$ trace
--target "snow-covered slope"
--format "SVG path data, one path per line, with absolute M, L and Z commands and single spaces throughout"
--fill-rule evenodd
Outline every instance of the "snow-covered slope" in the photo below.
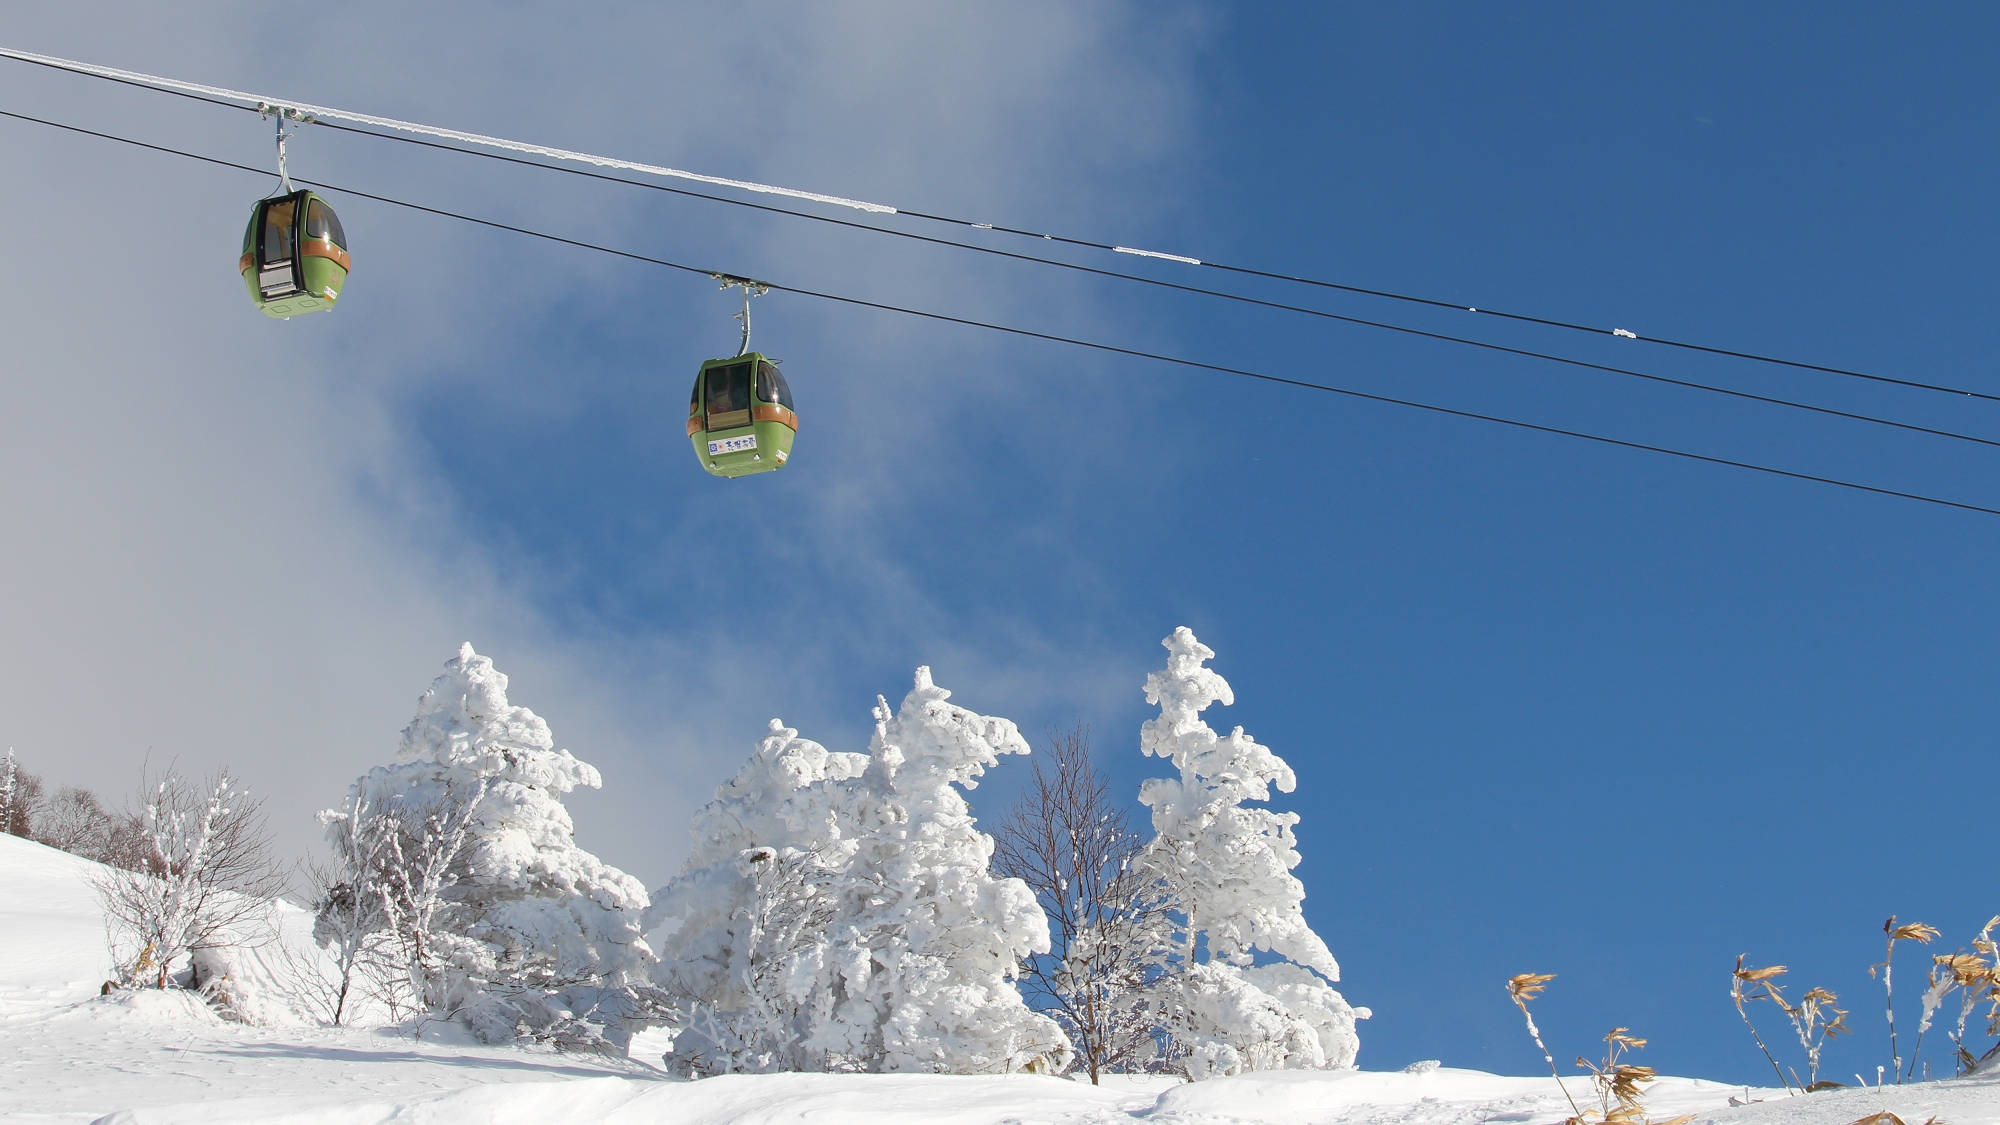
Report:
M 89 880 L 98 865 L 16 837 L 0 834 L 0 1122 L 89 1122 L 127 1106 L 197 1105 L 203 1119 L 235 1113 L 233 1099 L 274 1098 L 342 1104 L 434 1094 L 478 1085 L 660 1073 L 647 1065 L 465 1044 L 447 1029 L 429 1028 L 422 1039 L 361 1029 L 302 1026 L 253 1027 L 224 1021 L 185 994 L 147 992 L 97 995 L 111 970 L 103 918 Z M 294 906 L 280 916 L 290 944 L 299 945 L 307 918 Z M 233 1119 L 261 1119 L 254 1112 Z
M 807 1121 L 816 1125 L 1443 1125 L 1561 1122 L 1570 1112 L 1548 1079 L 1503 1078 L 1479 1072 L 1441 1069 L 1422 1075 L 1339 1072 L 1279 1072 L 1217 1079 L 1159 1090 L 1142 1083 L 1100 1086 L 1035 1076 L 827 1075 L 732 1075 L 691 1082 L 613 1078 L 472 1088 L 454 1092 L 357 1104 L 320 1098 L 204 1103 L 127 1111 L 108 1118 L 105 1125 L 234 1125 L 261 1121 L 303 1125 L 388 1125 L 392 1123 L 477 1122 L 495 1125 L 642 1125 L 774 1125 Z M 1700 1125 L 1844 1125 L 1887 1108 L 1916 1125 L 1934 1115 L 1942 1125 L 1993 1125 L 2000 1120 L 2000 1083 L 1951 1082 L 1875 1092 L 1854 1090 L 1728 1108 L 1727 1099 L 1743 1088 L 1663 1078 L 1647 1101 L 1660 1116 L 1697 1112 Z
M 263 1121 L 298 1125 L 664 1123 L 679 1125 L 1028 1125 L 1512 1125 L 1554 1125 L 1570 1112 L 1549 1079 L 1503 1077 L 1446 1068 L 1423 1073 L 1285 1072 L 1178 1085 L 1168 1081 L 1124 1080 L 1101 1087 L 1036 1076 L 822 1075 L 729 1076 L 689 1083 L 673 1080 L 643 1060 L 613 1060 L 465 1043 L 446 1028 L 431 1028 L 424 1036 L 306 1026 L 252 1027 L 223 1021 L 183 993 L 96 994 L 109 969 L 101 915 L 87 881 L 95 865 L 14 837 L 0 836 L 0 1122 L 220 1125 Z M 1934 1115 L 1947 1125 L 2000 1125 L 2000 1078 L 1787 1098 L 1769 1091 L 1750 1091 L 1771 1100 L 1734 1109 L 1727 1102 L 1743 1088 L 1668 1077 L 1655 1085 L 1650 1101 L 1657 1114 L 1698 1113 L 1705 1125 L 1843 1125 L 1886 1108 L 1915 1125 Z
M 0 1020 L 60 1003 L 72 1003 L 95 994 L 111 971 L 102 918 L 89 878 L 100 865 L 8 834 L 0 834 Z

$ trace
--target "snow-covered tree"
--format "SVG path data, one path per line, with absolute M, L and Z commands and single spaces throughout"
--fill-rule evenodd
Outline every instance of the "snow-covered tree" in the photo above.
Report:
M 331 869 L 314 872 L 321 887 L 315 897 L 314 940 L 330 953 L 331 971 L 306 974 L 305 985 L 333 1024 L 345 1023 L 356 999 L 378 1000 L 393 1021 L 413 1013 L 452 1010 L 468 980 L 489 981 L 498 976 L 498 961 L 490 945 L 464 935 L 469 913 L 457 891 L 472 875 L 467 855 L 471 829 L 487 785 L 482 779 L 469 794 L 450 794 L 425 804 L 397 803 L 389 812 L 376 812 L 356 786 L 345 808 L 319 814 L 335 858 Z
M 700 1075 L 865 1068 L 865 1060 L 832 1057 L 817 1044 L 817 1024 L 831 1017 L 835 998 L 825 955 L 836 906 L 834 889 L 856 847 L 847 818 L 854 796 L 843 784 L 861 776 L 869 758 L 864 754 L 832 753 L 775 719 L 749 759 L 692 819 L 692 849 L 679 875 L 656 895 L 646 928 L 677 919 L 678 926 L 664 942 L 653 979 L 686 1009 L 668 1064 L 679 1072 Z
M 320 813 L 335 858 L 329 865 L 310 860 L 306 866 L 315 916 L 313 940 L 329 953 L 328 963 L 302 966 L 297 974 L 306 1000 L 316 1005 L 325 1021 L 339 1027 L 351 1020 L 360 1000 L 374 998 L 387 1005 L 392 1019 L 400 1019 L 404 991 L 398 983 L 407 984 L 409 959 L 402 957 L 393 912 L 394 903 L 388 869 L 388 842 L 395 830 L 395 819 L 377 813 L 356 795 L 347 807 Z
M 1026 884 L 989 874 L 994 841 L 976 828 L 963 794 L 1003 754 L 1029 753 L 1014 723 L 948 704 L 949 692 L 934 685 L 928 668 L 917 669 L 913 688 L 895 712 L 878 696 L 876 726 L 853 820 L 858 846 L 832 953 L 846 994 L 828 1030 L 844 1032 L 827 1046 L 852 1052 L 880 1050 L 881 1070 L 986 1073 L 1028 1070 L 1058 1072 L 1067 1067 L 1070 1045 L 1054 1021 L 1027 1008 L 1012 982 L 1022 957 L 1050 949 L 1047 921 Z
M 1269 801 L 1272 786 L 1289 794 L 1297 781 L 1287 763 L 1238 728 L 1220 737 L 1200 716 L 1213 702 L 1234 703 L 1229 683 L 1204 664 L 1215 654 L 1183 626 L 1162 642 L 1169 652 L 1167 668 L 1147 676 L 1145 695 L 1162 713 L 1141 726 L 1141 751 L 1173 762 L 1180 776 L 1145 781 L 1139 801 L 1150 808 L 1155 834 L 1144 861 L 1162 891 L 1176 930 L 1158 965 L 1155 991 L 1170 1052 L 1193 1078 L 1256 1069 L 1352 1067 L 1360 1045 L 1353 1024 L 1368 1011 L 1352 1008 L 1328 982 L 1339 980 L 1338 964 L 1303 916 L 1304 885 L 1290 872 L 1300 861 L 1293 832 L 1298 815 L 1242 806 L 1245 801 Z
M 13 752 L 10 747 L 0 767 L 0 833 L 25 836 L 30 833 L 25 825 L 17 832 L 16 822 L 21 810 L 21 803 L 18 799 L 20 772 Z
M 599 787 L 598 771 L 555 746 L 547 724 L 530 710 L 507 702 L 507 677 L 466 644 L 421 698 L 416 716 L 403 732 L 395 762 L 364 774 L 351 789 L 345 806 L 391 818 L 380 871 L 351 873 L 364 892 L 390 896 L 419 996 L 427 1008 L 459 1018 L 486 1042 L 525 1036 L 571 1047 L 621 1052 L 651 990 L 640 982 L 652 958 L 639 926 L 648 899 L 640 882 L 578 847 L 561 796 L 578 786 Z M 337 811 L 326 818 L 337 861 L 352 852 L 351 823 Z
M 33 837 L 34 817 L 42 791 L 42 783 L 38 777 L 20 768 L 10 747 L 0 768 L 0 832 L 25 837 Z
M 1029 752 L 1013 723 L 953 706 L 923 667 L 898 711 L 878 697 L 875 732 L 867 755 L 831 754 L 776 722 L 744 768 L 695 819 L 696 847 L 682 873 L 659 897 L 658 918 L 683 920 L 665 947 L 657 979 L 691 1004 L 669 1063 L 696 1073 L 765 1069 L 849 1069 L 959 1073 L 1061 1070 L 1070 1048 L 1056 1023 L 1028 1009 L 1011 981 L 1023 956 L 1049 950 L 1047 922 L 1025 884 L 990 874 L 993 840 L 976 829 L 963 795 L 1000 755 Z

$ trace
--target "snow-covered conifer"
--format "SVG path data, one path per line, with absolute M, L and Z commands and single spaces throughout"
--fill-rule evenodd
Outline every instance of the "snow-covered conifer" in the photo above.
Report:
M 835 903 L 832 884 L 841 878 L 855 843 L 846 823 L 853 793 L 839 784 L 859 777 L 869 758 L 862 754 L 832 753 L 775 719 L 749 759 L 692 819 L 692 848 L 679 876 L 659 892 L 647 917 L 648 930 L 671 918 L 680 924 L 664 942 L 653 978 L 686 1009 L 668 1064 L 678 1071 L 693 1074 L 818 1070 L 841 1064 L 813 1043 L 818 1021 L 830 1018 L 834 996 L 825 956 Z
M 0 832 L 30 838 L 34 836 L 35 819 L 42 792 L 41 779 L 18 766 L 13 751 L 10 747 L 0 770 Z
M 988 871 L 994 840 L 976 828 L 963 794 L 1003 754 L 1028 754 L 1029 748 L 1012 721 L 980 715 L 947 702 L 951 693 L 934 685 L 928 667 L 917 669 L 913 688 L 895 712 L 878 696 L 875 729 L 853 819 L 859 845 L 851 866 L 860 877 L 850 882 L 833 949 L 845 994 L 834 1025 L 848 1035 L 828 1046 L 879 1050 L 882 1070 L 985 1074 L 1026 1069 L 1055 1073 L 1067 1068 L 1070 1046 L 1054 1020 L 1028 1009 L 1012 982 L 1023 956 L 1050 950 L 1047 921 L 1031 892 L 1021 880 L 996 878 Z
M 15 831 L 15 825 L 18 807 L 16 798 L 18 769 L 13 751 L 10 747 L 4 759 L 4 764 L 0 764 L 0 832 L 26 836 L 28 831 Z
M 574 1047 L 622 1051 L 634 1019 L 639 980 L 652 957 L 639 928 L 647 897 L 640 882 L 578 847 L 562 795 L 577 787 L 602 784 L 597 770 L 556 747 L 545 720 L 506 699 L 507 678 L 467 643 L 420 699 L 417 714 L 403 733 L 395 762 L 364 774 L 349 791 L 348 809 L 373 809 L 400 822 L 385 849 L 396 858 L 377 876 L 376 894 L 401 884 L 407 909 L 434 908 L 421 929 L 442 934 L 451 948 L 426 952 L 417 968 L 426 1004 L 452 1013 L 488 1042 L 527 1036 Z M 338 813 L 328 821 L 331 843 L 352 852 Z
M 867 755 L 831 754 L 776 722 L 744 768 L 695 819 L 696 847 L 682 873 L 659 897 L 658 917 L 683 919 L 665 946 L 657 979 L 691 1006 L 669 1062 L 696 1073 L 765 1069 L 846 1069 L 975 1073 L 1062 1069 L 1069 1045 L 1055 1022 L 1027 1008 L 1011 981 L 1023 956 L 1049 949 L 1047 923 L 1025 884 L 989 873 L 993 841 L 976 828 L 962 794 L 1001 755 L 1029 751 L 1013 724 L 951 705 L 923 667 L 899 711 L 878 697 L 875 733 Z
M 1174 762 L 1180 777 L 1147 780 L 1140 791 L 1156 832 L 1145 861 L 1175 918 L 1175 939 L 1158 966 L 1158 995 L 1164 1030 L 1192 1077 L 1257 1069 L 1352 1067 L 1359 1045 L 1353 1022 L 1368 1012 L 1353 1008 L 1326 982 L 1338 980 L 1338 964 L 1302 915 L 1303 885 L 1290 871 L 1300 862 L 1293 833 L 1298 815 L 1242 806 L 1245 801 L 1269 801 L 1271 787 L 1289 793 L 1297 780 L 1284 761 L 1238 728 L 1220 737 L 1200 716 L 1213 702 L 1234 703 L 1230 685 L 1204 663 L 1215 655 L 1184 626 L 1163 642 L 1170 654 L 1165 671 L 1149 674 L 1144 692 L 1162 713 L 1141 726 L 1141 751 Z M 1253 967 L 1258 951 L 1285 961 Z

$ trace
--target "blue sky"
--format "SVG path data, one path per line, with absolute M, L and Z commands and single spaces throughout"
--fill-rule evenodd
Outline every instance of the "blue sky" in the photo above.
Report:
M 687 816 L 776 714 L 836 749 L 860 749 L 875 693 L 898 697 L 922 662 L 967 705 L 1039 732 L 1085 722 L 1121 786 L 1137 792 L 1141 682 L 1180 623 L 1214 647 L 1239 700 L 1210 721 L 1243 726 L 1296 767 L 1308 913 L 1341 959 L 1371 1068 L 1425 1059 L 1519 1073 L 1539 1064 L 1499 986 L 1513 972 L 1556 972 L 1542 1022 L 1560 1059 L 1624 1024 L 1653 1039 L 1642 1061 L 1674 1073 L 1756 1082 L 1762 1065 L 1725 996 L 1736 953 L 1840 991 L 1861 1034 L 1828 1049 L 1831 1077 L 1887 1062 L 1871 964 L 1887 914 L 1936 923 L 1956 945 L 1999 908 L 1983 875 L 1992 793 L 1996 518 L 774 295 L 757 304 L 758 346 L 783 357 L 805 421 L 792 468 L 733 483 L 701 474 L 678 422 L 695 365 L 734 346 L 733 299 L 699 280 L 339 198 L 358 267 L 338 314 L 271 325 L 247 309 L 227 265 L 261 180 L 6 123 L 4 240 L 20 267 L 0 278 L 8 393 L 1 702 L 25 758 L 54 780 L 122 790 L 142 753 L 233 764 L 268 792 L 295 848 L 352 775 L 388 756 L 416 693 L 466 638 L 608 783 L 572 801 L 582 842 L 657 885 L 678 863 Z M 170 17 L 110 3 L 8 17 L 6 46 L 1129 245 L 2000 393 L 1990 369 L 1995 14 L 1985 7 L 1357 4 L 785 5 L 406 10 L 363 2 L 318 17 L 347 64 L 301 72 L 296 38 L 224 3 Z M 319 130 L 294 147 L 296 173 L 773 280 L 2000 507 L 1990 449 L 1224 304 Z M 1236 291 L 1981 435 L 2000 435 L 1995 405 L 1242 278 Z M 259 164 L 270 142 L 253 118 L 6 64 L 0 106 Z M 141 193 L 164 220 L 140 296 L 99 299 L 75 232 Z M 1218 273 L 1077 251 L 1072 260 L 1212 285 Z M 994 815 L 1026 770 L 1010 763 L 972 797 Z

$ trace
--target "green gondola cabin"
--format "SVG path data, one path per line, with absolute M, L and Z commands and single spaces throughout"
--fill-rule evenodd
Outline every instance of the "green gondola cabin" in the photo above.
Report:
M 239 268 L 253 302 L 269 317 L 283 319 L 333 308 L 352 265 L 341 224 L 330 205 L 314 192 L 302 190 L 258 201 L 245 234 Z
M 694 384 L 686 427 L 698 457 L 709 474 L 726 477 L 735 477 L 776 470 L 788 462 L 799 422 L 789 387 L 775 364 L 763 354 L 751 352 L 725 359 L 705 361 Z

